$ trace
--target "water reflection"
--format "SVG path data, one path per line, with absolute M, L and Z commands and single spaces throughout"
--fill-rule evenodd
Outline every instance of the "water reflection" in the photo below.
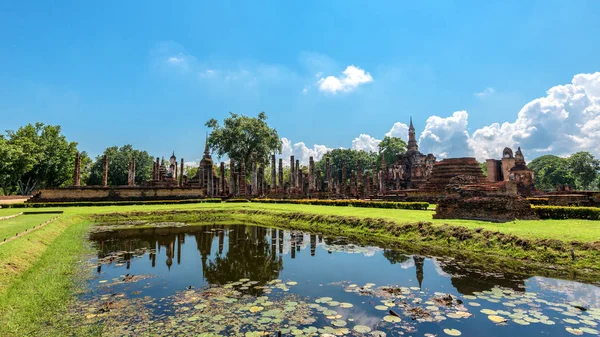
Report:
M 93 234 L 91 239 L 97 242 L 99 260 L 112 256 L 118 251 L 120 260 L 127 270 L 131 269 L 132 263 L 141 264 L 149 262 L 152 268 L 157 267 L 157 263 L 164 263 L 168 273 L 172 271 L 174 259 L 178 267 L 183 264 L 182 259 L 195 259 L 191 251 L 184 249 L 189 245 L 195 246 L 195 250 L 200 258 L 201 279 L 204 283 L 221 284 L 244 278 L 264 283 L 279 278 L 284 266 L 284 257 L 294 260 L 305 254 L 312 258 L 317 258 L 318 251 L 329 254 L 339 252 L 361 254 L 365 257 L 371 257 L 379 253 L 391 264 L 399 267 L 404 270 L 413 270 L 419 288 L 423 288 L 427 260 L 436 272 L 431 278 L 449 277 L 453 287 L 461 294 L 470 294 L 492 289 L 497 286 L 518 290 L 525 289 L 526 276 L 492 272 L 470 267 L 453 260 L 428 259 L 417 255 L 410 255 L 397 250 L 363 246 L 350 242 L 346 238 L 324 237 L 318 234 L 267 228 L 255 226 L 232 225 L 230 226 L 210 226 L 140 229 L 128 229 L 115 232 L 102 232 Z M 102 264 L 98 264 L 97 272 L 102 273 Z M 147 254 L 147 260 L 136 258 Z M 157 262 L 157 256 L 165 260 Z

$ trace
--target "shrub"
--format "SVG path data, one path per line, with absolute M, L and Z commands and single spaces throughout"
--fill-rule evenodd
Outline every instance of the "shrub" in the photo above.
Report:
M 250 202 L 250 200 L 249 199 L 241 198 L 232 198 L 230 199 L 226 199 L 225 202 L 230 203 L 243 203 Z
M 547 198 L 541 198 L 531 197 L 529 198 L 525 198 L 533 205 L 548 205 L 549 199 Z
M 304 204 L 309 205 L 345 206 L 375 208 L 403 209 L 418 210 L 427 210 L 429 203 L 425 202 L 393 202 L 379 201 L 357 200 L 338 200 L 316 199 L 252 199 L 253 202 L 270 203 Z
M 592 207 L 580 207 L 558 206 L 532 206 L 534 211 L 540 219 L 577 219 L 596 220 L 600 220 L 600 208 Z

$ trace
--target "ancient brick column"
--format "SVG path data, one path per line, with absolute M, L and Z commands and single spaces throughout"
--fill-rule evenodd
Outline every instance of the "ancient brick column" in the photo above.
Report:
M 302 171 L 300 168 L 300 164 L 298 158 L 296 161 L 296 168 L 295 166 L 296 172 L 296 188 L 299 189 L 301 188 L 302 178 Z
M 347 192 L 347 172 L 346 165 L 345 161 L 342 161 L 342 172 L 341 177 L 342 175 L 341 187 L 341 191 L 342 197 L 344 197 L 345 199 Z
M 333 187 L 332 175 L 330 162 L 330 158 L 328 156 L 326 159 L 326 179 L 327 191 L 328 193 L 332 193 Z
M 103 186 L 106 187 L 108 186 L 108 157 L 109 156 L 105 155 L 103 157 Z
M 160 161 L 159 157 L 156 157 L 156 171 L 157 175 L 156 180 L 162 180 L 162 178 L 160 172 Z
M 184 186 L 184 160 L 185 159 L 181 158 L 180 163 L 180 173 L 179 182 L 179 186 Z
M 309 157 L 309 173 L 308 177 L 309 189 L 309 193 L 314 193 L 315 189 L 315 180 L 314 171 L 315 169 L 313 157 Z
M 233 159 L 230 159 L 230 189 L 229 194 L 232 195 L 237 195 L 237 186 L 236 181 L 237 181 L 236 177 L 235 162 Z
M 251 180 L 251 195 L 255 196 L 258 195 L 258 182 L 257 171 L 256 156 L 252 154 L 251 161 L 251 175 L 252 173 Z
M 351 172 L 350 181 L 350 189 L 349 187 L 350 192 L 350 196 L 353 198 L 355 197 L 357 193 L 356 188 L 357 185 L 356 172 L 354 171 Z
M 279 193 L 283 195 L 284 193 L 284 184 L 283 165 L 283 159 L 280 158 L 279 161 L 278 169 L 279 179 Z
M 380 185 L 380 193 L 385 196 L 386 190 L 387 174 L 387 170 L 385 160 L 383 153 L 382 154 L 381 161 L 381 165 L 379 181 Z
M 369 172 L 367 172 L 364 177 L 364 179 L 363 183 L 364 189 L 363 198 L 366 198 L 370 196 L 371 182 L 371 173 Z
M 226 194 L 226 190 L 225 173 L 225 166 L 224 162 L 221 162 L 220 165 L 220 186 L 219 195 L 221 195 L 221 196 Z
M 77 152 L 76 155 L 75 160 L 75 164 L 73 176 L 73 186 L 77 186 L 77 187 L 81 185 L 80 182 L 80 171 L 81 161 L 81 157 L 79 152 Z
M 356 180 L 356 193 L 359 198 L 362 197 L 363 191 L 362 187 L 363 185 L 363 171 L 362 164 L 360 161 L 357 163 Z
M 208 196 L 211 197 L 214 195 L 214 174 L 212 164 L 212 162 L 209 168 L 208 167 L 207 178 L 207 188 Z
M 315 185 L 315 192 L 322 192 L 322 171 L 319 169 L 318 168 L 316 172 Z
M 239 191 L 239 195 L 242 196 L 246 196 L 246 191 L 247 193 L 246 186 L 246 172 L 245 163 L 243 159 L 240 165 L 240 174 Z
M 133 178 L 134 172 L 134 162 L 133 158 L 131 158 L 129 163 L 128 174 L 128 186 L 134 186 L 134 176 Z
M 376 164 L 374 163 L 372 163 L 372 167 L 371 174 L 372 177 L 371 182 L 371 193 L 375 195 L 377 194 L 377 185 L 378 185 L 377 181 L 377 177 Z
M 271 157 L 271 193 L 274 194 L 277 192 L 276 177 L 276 159 L 274 153 Z
M 296 185 L 295 181 L 296 179 L 295 162 L 293 154 L 291 157 L 290 155 L 290 189 L 289 193 L 291 194 L 293 193 L 293 189 Z

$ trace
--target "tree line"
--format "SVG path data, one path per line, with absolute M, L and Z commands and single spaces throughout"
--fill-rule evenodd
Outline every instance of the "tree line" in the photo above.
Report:
M 26 124 L 15 131 L 10 130 L 0 135 L 0 193 L 4 195 L 18 194 L 27 195 L 38 189 L 68 186 L 72 185 L 76 153 L 80 152 L 81 160 L 81 185 L 101 185 L 103 173 L 103 156 L 107 155 L 109 159 L 108 185 L 115 186 L 127 184 L 129 161 L 133 158 L 136 163 L 135 183 L 139 184 L 152 179 L 152 170 L 154 159 L 147 151 L 136 149 L 129 145 L 107 147 L 102 154 L 92 159 L 85 151 L 79 151 L 77 142 L 68 141 L 63 134 L 60 125 Z M 266 113 L 262 112 L 255 117 L 232 113 L 225 118 L 222 125 L 216 119 L 210 119 L 205 125 L 212 130 L 208 139 L 208 145 L 217 157 L 227 157 L 238 163 L 244 161 L 246 168 L 250 171 L 253 156 L 258 164 L 269 165 L 271 154 L 282 154 L 282 145 L 277 130 L 268 125 Z M 546 155 L 535 159 L 527 165 L 534 171 L 536 188 L 543 190 L 554 190 L 557 185 L 568 186 L 572 189 L 600 189 L 600 161 L 588 152 L 578 152 L 568 157 Z M 386 136 L 380 144 L 377 153 L 351 149 L 335 149 L 328 152 L 314 165 L 316 169 L 325 172 L 326 159 L 329 158 L 333 172 L 340 172 L 343 162 L 346 166 L 347 177 L 361 165 L 363 170 L 369 171 L 374 163 L 377 171 L 383 161 L 388 166 L 394 164 L 398 156 L 406 151 L 406 142 L 398 137 Z M 197 171 L 197 167 L 185 167 L 187 177 L 193 177 Z M 289 167 L 284 167 L 284 178 L 289 181 Z M 265 170 L 265 180 L 270 182 L 270 170 Z

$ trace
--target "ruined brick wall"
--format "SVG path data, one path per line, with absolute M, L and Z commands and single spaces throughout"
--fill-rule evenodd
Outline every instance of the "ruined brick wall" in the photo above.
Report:
M 130 187 L 126 186 L 116 187 L 91 187 L 87 186 L 85 187 L 72 187 L 40 190 L 31 201 L 36 202 L 73 201 L 105 201 L 128 200 L 164 200 L 185 199 L 204 198 L 204 190 L 200 188 L 174 187 Z

